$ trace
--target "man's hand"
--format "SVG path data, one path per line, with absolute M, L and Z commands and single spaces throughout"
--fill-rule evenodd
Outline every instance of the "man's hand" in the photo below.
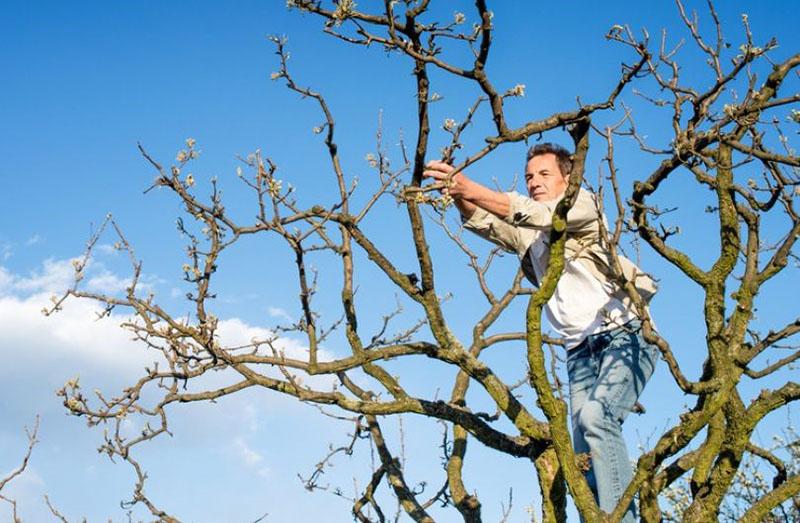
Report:
M 443 195 L 448 195 L 453 198 L 453 202 L 461 214 L 465 219 L 469 219 L 476 210 L 476 206 L 469 201 L 467 194 L 474 184 L 464 173 L 452 174 L 455 169 L 450 165 L 444 162 L 438 161 L 431 161 L 426 165 L 426 169 L 422 172 L 424 177 L 431 178 L 438 182 L 446 184 L 440 191 Z
M 423 172 L 423 176 L 447 183 L 449 178 L 449 184 L 441 189 L 442 194 L 449 194 L 453 199 L 454 203 L 464 218 L 469 219 L 478 207 L 501 218 L 505 218 L 509 214 L 510 205 L 508 195 L 492 190 L 478 183 L 471 180 L 462 172 L 453 175 L 454 168 L 449 164 L 439 161 L 430 161 Z
M 441 189 L 442 193 L 451 196 L 454 200 L 469 199 L 469 192 L 472 187 L 473 183 L 462 171 L 450 177 L 455 169 L 450 165 L 444 162 L 438 161 L 429 161 L 422 175 L 428 178 L 447 183 L 449 177 L 449 182 L 445 188 Z

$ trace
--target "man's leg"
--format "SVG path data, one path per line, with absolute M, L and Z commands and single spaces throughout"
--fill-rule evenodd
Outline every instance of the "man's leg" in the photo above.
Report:
M 592 352 L 588 341 L 584 340 L 580 345 L 570 350 L 567 354 L 567 360 L 566 364 L 569 378 L 569 392 L 573 446 L 576 454 L 585 454 L 590 455 L 590 449 L 578 421 L 583 406 L 594 387 L 597 379 L 600 366 L 599 359 Z M 589 468 L 586 474 L 586 479 L 597 500 L 597 488 L 594 475 L 589 460 Z
M 613 510 L 632 478 L 632 470 L 622 432 L 622 423 L 638 398 L 651 375 L 658 355 L 657 349 L 643 341 L 638 322 L 631 322 L 626 326 L 590 337 L 588 343 L 599 355 L 599 372 L 594 386 L 588 393 L 577 417 L 577 424 L 591 452 L 593 470 L 597 486 L 598 502 L 601 509 L 607 512 Z M 623 521 L 634 522 L 635 510 L 632 502 Z

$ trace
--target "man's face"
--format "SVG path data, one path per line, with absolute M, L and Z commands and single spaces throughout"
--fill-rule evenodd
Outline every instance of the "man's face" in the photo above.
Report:
M 527 163 L 525 176 L 526 186 L 529 194 L 535 201 L 550 201 L 558 198 L 565 192 L 568 182 L 568 177 L 563 176 L 558 164 L 556 156 L 550 152 L 532 157 Z

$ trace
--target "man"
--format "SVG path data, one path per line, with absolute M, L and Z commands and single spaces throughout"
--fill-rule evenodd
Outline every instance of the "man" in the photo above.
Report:
M 577 453 L 590 453 L 591 465 L 587 478 L 601 509 L 607 512 L 613 510 L 632 477 L 632 469 L 622 434 L 622 423 L 635 404 L 653 370 L 658 354 L 657 348 L 644 340 L 641 333 L 641 323 L 629 297 L 612 276 L 610 253 L 601 238 L 600 223 L 601 218 L 594 195 L 581 188 L 574 205 L 567 215 L 567 234 L 564 271 L 545 310 L 550 325 L 565 340 L 574 448 Z M 571 154 L 561 146 L 545 143 L 533 147 L 528 151 L 525 176 L 529 198 L 515 192 L 505 193 L 492 190 L 471 180 L 463 172 L 453 176 L 444 192 L 450 195 L 461 214 L 466 228 L 518 255 L 524 272 L 534 285 L 543 278 L 549 259 L 549 239 L 553 210 L 564 195 L 572 168 Z M 633 281 L 640 295 L 648 302 L 655 292 L 655 283 L 627 259 L 620 257 L 624 277 Z M 455 169 L 445 162 L 429 162 L 423 175 L 445 182 Z M 632 502 L 623 520 L 627 523 L 635 521 L 635 509 Z

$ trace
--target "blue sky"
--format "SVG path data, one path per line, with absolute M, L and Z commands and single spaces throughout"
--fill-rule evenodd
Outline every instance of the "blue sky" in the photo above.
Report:
M 44 520 L 43 492 L 70 518 L 125 520 L 118 502 L 129 495 L 134 480 L 130 470 L 95 453 L 102 433 L 65 414 L 53 391 L 78 373 L 85 387 L 113 391 L 136 377 L 151 358 L 116 326 L 122 317 L 94 323 L 91 304 L 72 302 L 62 314 L 46 320 L 38 313 L 48 296 L 64 288 L 70 277 L 69 259 L 80 254 L 92 229 L 111 211 L 144 262 L 145 282 L 176 314 L 186 310 L 180 280 L 183 248 L 174 225 L 180 206 L 167 192 L 143 193 L 156 175 L 135 148 L 138 141 L 156 158 L 169 165 L 187 137 L 195 138 L 202 153 L 193 168 L 201 193 L 217 175 L 232 214 L 248 220 L 256 209 L 236 179 L 237 158 L 259 149 L 279 166 L 279 178 L 297 187 L 300 205 L 333 202 L 335 187 L 321 138 L 311 130 L 322 122 L 316 106 L 269 79 L 278 62 L 267 34 L 287 35 L 295 80 L 324 93 L 333 110 L 345 171 L 362 180 L 361 202 L 375 181 L 364 157 L 375 150 L 375 130 L 381 112 L 385 145 L 394 164 L 400 163 L 399 139 L 412 143 L 416 127 L 409 61 L 381 50 L 349 46 L 322 34 L 320 20 L 285 9 L 284 2 L 241 2 L 226 4 L 207 1 L 191 3 L 119 2 L 6 2 L 0 24 L 0 176 L 4 193 L 0 222 L 0 352 L 7 362 L 0 371 L 0 471 L 11 470 L 24 447 L 22 427 L 41 415 L 40 441 L 28 471 L 12 486 L 24 520 Z M 308 474 L 330 444 L 344 442 L 348 427 L 275 394 L 252 391 L 213 404 L 173 408 L 173 438 L 164 438 L 140 450 L 141 461 L 151 476 L 147 489 L 164 508 L 188 521 L 248 521 L 270 512 L 269 521 L 310 520 L 349 521 L 349 506 L 332 494 L 304 492 L 296 473 Z M 574 107 L 576 94 L 585 102 L 603 98 L 617 81 L 620 60 L 632 61 L 631 52 L 602 38 L 614 23 L 647 28 L 655 41 L 664 27 L 674 41 L 686 37 L 672 2 L 577 2 L 555 9 L 552 3 L 494 2 L 496 34 L 488 71 L 501 89 L 526 84 L 526 96 L 506 103 L 512 125 Z M 285 248 L 275 241 L 250 239 L 227 255 L 217 281 L 220 298 L 214 307 L 232 339 L 247 339 L 298 313 L 294 275 Z M 652 309 L 659 326 L 692 376 L 700 367 L 703 349 L 702 298 L 694 287 L 644 248 L 643 263 L 664 282 Z M 493 455 L 474 444 L 466 482 L 481 495 L 487 520 L 499 514 L 509 491 L 495 479 L 499 469 L 514 489 L 513 521 L 523 521 L 526 506 L 535 502 L 529 465 Z M 776 60 L 800 49 L 800 37 L 791 25 L 798 13 L 793 1 L 761 2 L 727 2 L 717 7 L 735 49 L 741 41 L 740 13 L 748 13 L 757 44 L 777 36 Z M 701 212 L 709 196 L 692 190 L 688 179 L 665 186 L 663 204 L 680 206 L 669 219 L 684 228 L 676 243 L 709 261 L 714 250 L 713 218 Z M 431 250 L 438 262 L 458 264 L 455 270 L 441 270 L 440 288 L 455 294 L 445 307 L 458 334 L 466 335 L 478 314 L 476 288 L 464 285 L 466 260 L 452 256 L 444 235 L 431 230 Z M 660 432 L 685 400 L 661 365 L 643 397 L 648 413 L 625 424 L 630 447 Z M 438 484 L 438 425 L 404 417 L 409 476 Z M 366 228 L 399 265 L 413 271 L 413 257 L 402 210 L 386 200 Z M 366 260 L 359 260 L 359 300 L 365 305 L 363 329 L 374 328 L 394 303 L 393 294 Z M 432 89 L 444 97 L 431 107 L 433 126 L 448 118 L 460 119 L 477 94 L 474 86 L 452 81 L 433 70 Z M 766 285 L 758 317 L 764 326 L 780 325 L 796 314 L 797 278 Z M 452 373 L 434 364 L 423 365 L 417 360 L 392 366 L 416 392 L 449 391 Z M 504 185 L 521 172 L 523 144 L 503 148 L 471 173 L 488 185 L 494 176 Z M 128 269 L 121 257 L 101 248 L 91 270 L 90 287 L 113 292 L 123 288 Z M 350 492 L 355 474 L 362 483 L 369 473 L 369 449 L 363 444 L 354 458 L 339 459 L 326 478 Z M 323 284 L 318 303 L 327 322 L 338 318 L 335 264 L 323 256 L 318 261 Z M 630 144 L 619 144 L 622 183 L 643 178 L 657 164 Z M 639 126 L 656 145 L 669 140 L 666 117 L 638 103 L 628 92 Z M 511 382 L 524 373 L 524 349 L 509 344 L 486 357 Z M 476 150 L 490 131 L 485 112 L 465 137 L 467 150 Z M 458 10 L 475 20 L 470 2 L 435 2 L 434 11 L 447 20 Z M 709 78 L 696 63 L 697 53 L 687 45 L 684 73 L 706 86 Z M 498 326 L 518 331 L 525 304 L 520 301 Z M 516 269 L 512 257 L 504 257 L 491 280 L 499 285 Z M 595 179 L 603 145 L 595 138 L 587 178 Z M 347 349 L 334 337 L 325 349 L 340 356 Z M 432 137 L 432 151 L 444 144 L 445 134 L 438 128 Z M 703 18 L 703 28 L 709 28 L 703 2 L 692 2 Z M 455 50 L 446 56 L 463 63 L 469 55 Z M 286 340 L 288 348 L 301 351 L 301 340 Z M 547 138 L 566 143 L 567 135 L 555 132 Z M 387 422 L 397 444 L 397 422 Z M 785 413 L 769 426 L 785 425 Z

